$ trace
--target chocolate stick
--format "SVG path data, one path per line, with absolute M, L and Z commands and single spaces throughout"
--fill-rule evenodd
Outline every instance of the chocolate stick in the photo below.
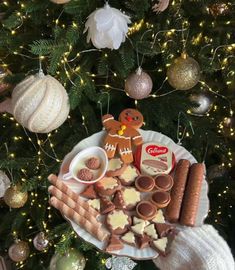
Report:
M 177 222 L 179 219 L 180 215 L 181 205 L 183 200 L 184 192 L 187 180 L 190 164 L 189 160 L 181 159 L 178 163 L 176 167 L 174 178 L 174 183 L 171 192 L 171 200 L 166 210 L 166 217 L 168 221 L 173 222 Z
M 109 235 L 108 231 L 107 233 L 103 228 L 98 227 L 94 224 L 93 224 L 88 220 L 84 217 L 80 215 L 71 208 L 68 206 L 63 202 L 55 197 L 51 197 L 49 201 L 49 202 L 52 206 L 58 210 L 64 215 L 79 225 L 96 238 L 101 241 L 102 241 L 106 240 Z
M 182 209 L 180 217 L 180 223 L 183 225 L 190 226 L 194 226 L 195 224 L 198 209 L 200 196 L 201 188 L 203 179 L 204 171 L 204 164 L 200 163 L 195 163 L 190 167 L 189 176 L 183 200 Z
M 99 215 L 99 213 L 89 205 L 86 201 L 82 200 L 78 194 L 74 192 L 55 175 L 51 174 L 50 176 L 49 174 L 48 180 L 61 191 L 67 195 L 81 207 L 85 209 L 87 211 L 92 215 L 95 217 Z

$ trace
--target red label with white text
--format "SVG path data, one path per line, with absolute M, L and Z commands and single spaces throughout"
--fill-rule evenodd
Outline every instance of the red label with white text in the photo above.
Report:
M 137 167 L 138 167 L 142 174 L 153 176 L 160 174 L 169 174 L 172 170 L 174 166 L 175 162 L 175 160 L 174 153 L 165 145 L 163 145 L 159 143 L 153 142 L 149 142 L 151 143 L 145 143 L 142 145 L 137 147 L 137 149 L 135 155 L 135 163 Z

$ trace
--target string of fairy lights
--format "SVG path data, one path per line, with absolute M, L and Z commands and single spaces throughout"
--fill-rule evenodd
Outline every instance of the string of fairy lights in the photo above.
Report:
M 200 46 L 204 49 L 210 47 L 210 52 L 212 55 L 210 62 L 211 66 L 218 57 L 221 70 L 226 70 L 232 58 L 234 59 L 235 43 L 221 45 L 216 48 L 212 47 L 213 37 L 206 36 L 202 31 L 194 35 L 190 41 L 186 35 L 190 28 L 189 21 L 181 16 L 179 12 L 179 19 L 182 22 L 181 29 L 171 29 L 155 32 L 154 25 L 142 19 L 131 26 L 128 32 L 128 41 L 131 41 L 131 36 L 145 28 L 147 33 L 151 33 L 152 43 L 152 49 L 157 41 L 163 54 L 166 53 L 168 46 L 173 40 L 176 35 L 182 34 L 182 48 L 186 47 L 189 42 L 194 46 Z M 61 61 L 57 64 L 63 69 L 56 72 L 58 78 L 63 71 L 69 81 L 64 83 L 65 88 L 68 83 L 75 85 L 73 78 L 79 75 L 81 86 L 86 83 L 83 79 L 81 73 L 82 67 L 78 64 L 80 57 L 84 54 L 94 51 L 99 51 L 105 58 L 109 57 L 108 53 L 103 53 L 102 50 L 93 49 L 77 52 L 75 57 L 70 59 L 70 55 L 75 52 L 72 44 L 67 44 L 67 50 L 62 56 Z M 33 146 L 37 155 L 37 164 L 36 169 L 38 173 L 41 166 L 47 166 L 44 161 L 43 157 L 47 156 L 55 162 L 62 163 L 56 152 L 53 141 L 53 136 L 59 131 L 57 130 L 53 133 L 48 133 L 46 139 L 42 139 L 37 136 L 32 139 L 25 130 L 25 134 L 28 140 Z M 27 19 L 28 21 L 32 16 L 26 12 L 27 1 L 17 1 L 19 8 L 15 15 L 19 18 L 19 25 L 10 31 L 11 35 L 17 35 Z M 50 223 L 52 219 L 51 207 L 47 205 L 47 215 L 42 222 L 41 228 L 46 234 L 50 234 Z M 27 54 L 28 50 L 24 46 L 20 46 L 18 50 L 8 53 L 17 56 L 29 58 L 35 60 L 39 58 Z M 173 90 L 167 93 L 159 94 L 164 85 L 167 80 L 166 76 L 159 88 L 152 93 L 151 98 L 156 98 L 171 94 L 178 90 Z M 37 200 L 39 195 L 37 191 L 30 191 L 30 206 L 36 205 L 40 208 L 43 206 Z M 218 134 L 222 134 L 224 129 L 224 120 L 229 117 L 233 117 L 233 112 L 230 102 L 229 104 L 228 116 L 223 119 L 218 125 Z M 103 87 L 107 91 L 114 90 L 124 92 L 124 89 L 115 87 L 107 81 L 103 84 L 97 84 L 96 87 Z M 233 163 L 232 152 L 230 148 L 227 153 L 227 158 L 228 162 L 222 162 L 221 166 L 226 167 L 232 167 Z M 201 89 L 205 88 L 219 97 L 226 99 L 226 97 L 215 91 L 203 81 L 201 81 Z M 55 27 L 67 28 L 65 24 L 60 21 L 63 11 L 63 9 L 58 18 L 53 21 Z M 177 135 L 180 142 L 185 137 L 190 137 L 190 133 L 184 130 L 178 131 Z M 230 85 L 235 74 L 234 70 L 229 70 L 227 76 L 226 85 Z M 13 122 L 17 130 L 21 126 L 11 117 L 5 113 L 1 116 Z M 26 220 L 29 231 L 35 230 L 35 225 L 30 217 Z M 224 198 L 230 189 L 227 185 L 224 190 L 218 193 L 218 198 Z M 213 109 L 204 116 L 213 118 L 213 114 L 218 110 L 218 105 L 213 105 Z M 221 206 L 219 204 L 214 221 L 219 223 L 219 218 L 222 213 Z M 83 114 L 80 118 L 88 136 L 89 130 L 86 124 L 86 117 Z M 23 167 L 21 171 L 23 175 L 21 179 L 23 183 L 27 181 L 27 170 Z M 15 135 L 11 138 L 16 144 L 25 139 L 21 136 Z M 168 54 L 165 69 L 170 65 L 170 63 L 175 56 L 174 54 Z M 100 77 L 100 75 L 92 73 L 87 73 L 95 84 L 95 78 Z M 13 160 L 17 157 L 17 153 L 9 152 L 8 157 Z M 110 71 L 111 76 L 118 80 L 118 75 L 115 71 Z M 18 232 L 13 229 L 12 234 L 14 239 L 18 239 Z M 78 29 L 79 25 L 73 20 L 71 23 L 74 29 Z M 234 138 L 234 130 L 231 126 L 229 130 L 230 136 Z M 28 242 L 32 242 L 32 237 L 36 232 L 32 232 L 28 237 Z M 202 30 L 206 23 L 205 21 L 200 21 L 199 26 Z M 157 67 L 156 72 L 163 73 L 164 69 L 161 67 Z M 17 263 L 17 267 L 22 268 L 25 266 L 24 262 Z M 41 55 L 39 60 L 44 61 L 48 56 Z M 31 249 L 30 257 L 37 255 L 35 251 Z M 232 40 L 232 33 L 227 33 L 227 39 Z M 64 233 L 61 237 L 61 241 L 65 241 L 67 236 Z M 10 5 L 8 1 L 3 1 L 3 5 L 7 7 Z M 218 51 L 222 50 L 225 56 L 218 56 Z M 178 6 L 177 1 L 172 1 L 171 6 Z M 212 21 L 210 26 L 215 28 L 216 22 Z M 42 199 L 47 203 L 49 194 Z M 28 216 L 27 212 L 21 212 L 21 216 Z M 144 59 L 144 55 L 141 61 L 137 60 L 138 64 L 141 65 Z M 37 175 L 38 181 L 43 180 L 41 175 Z M 232 22 L 229 20 L 224 23 L 229 26 Z M 49 17 L 50 10 L 46 10 L 46 16 Z M 170 25 L 171 21 L 167 19 L 165 24 Z M 2 61 L 2 65 L 7 67 L 6 61 Z M 222 145 L 215 145 L 218 150 Z M 72 237 L 77 237 L 73 231 Z M 49 146 L 50 152 L 45 151 Z M 139 106 L 136 100 L 134 105 Z M 137 58 L 140 56 L 137 52 Z M 186 113 L 190 114 L 190 110 Z M 228 207 L 232 208 L 232 204 Z M 102 263 L 106 263 L 104 259 Z

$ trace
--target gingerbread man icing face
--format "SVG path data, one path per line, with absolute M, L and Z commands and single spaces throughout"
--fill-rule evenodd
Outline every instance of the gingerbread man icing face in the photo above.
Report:
M 130 126 L 136 129 L 140 128 L 143 124 L 143 117 L 141 113 L 137 110 L 133 109 L 124 109 L 119 116 L 119 121 L 125 125 Z
M 102 119 L 103 126 L 104 126 L 108 133 L 107 134 L 104 141 L 104 148 L 107 154 L 108 158 L 112 159 L 117 151 L 122 161 L 127 164 L 133 162 L 132 144 L 136 146 L 142 143 L 142 138 L 137 129 L 143 125 L 143 118 L 142 114 L 138 111 L 134 109 L 124 109 L 119 116 L 119 121 L 114 120 L 113 116 L 109 114 L 103 116 Z

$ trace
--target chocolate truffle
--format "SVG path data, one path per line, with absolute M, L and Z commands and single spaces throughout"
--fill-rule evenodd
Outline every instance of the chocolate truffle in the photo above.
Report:
M 77 175 L 77 177 L 81 180 L 87 181 L 91 181 L 93 178 L 93 174 L 89 169 L 85 168 L 84 168 L 80 170 L 79 171 Z
M 95 170 L 99 169 L 101 164 L 99 159 L 95 157 L 93 157 L 89 158 L 86 162 L 86 165 L 89 169 L 94 170 Z
M 151 202 L 158 208 L 162 208 L 166 207 L 169 203 L 171 199 L 170 194 L 166 192 L 162 191 L 157 191 L 153 193 L 151 198 Z
M 139 176 L 138 176 L 135 182 L 135 185 L 138 190 L 142 192 L 148 192 L 152 190 L 154 188 L 155 184 L 154 179 L 152 177 L 148 176 L 141 175 Z
M 155 185 L 157 189 L 157 190 L 164 191 L 168 191 L 172 188 L 173 184 L 173 178 L 169 175 L 159 175 L 155 177 Z
M 139 217 L 145 220 L 151 220 L 156 215 L 157 211 L 156 207 L 150 202 L 148 201 L 142 201 L 141 203 L 140 201 L 136 207 L 136 211 Z

